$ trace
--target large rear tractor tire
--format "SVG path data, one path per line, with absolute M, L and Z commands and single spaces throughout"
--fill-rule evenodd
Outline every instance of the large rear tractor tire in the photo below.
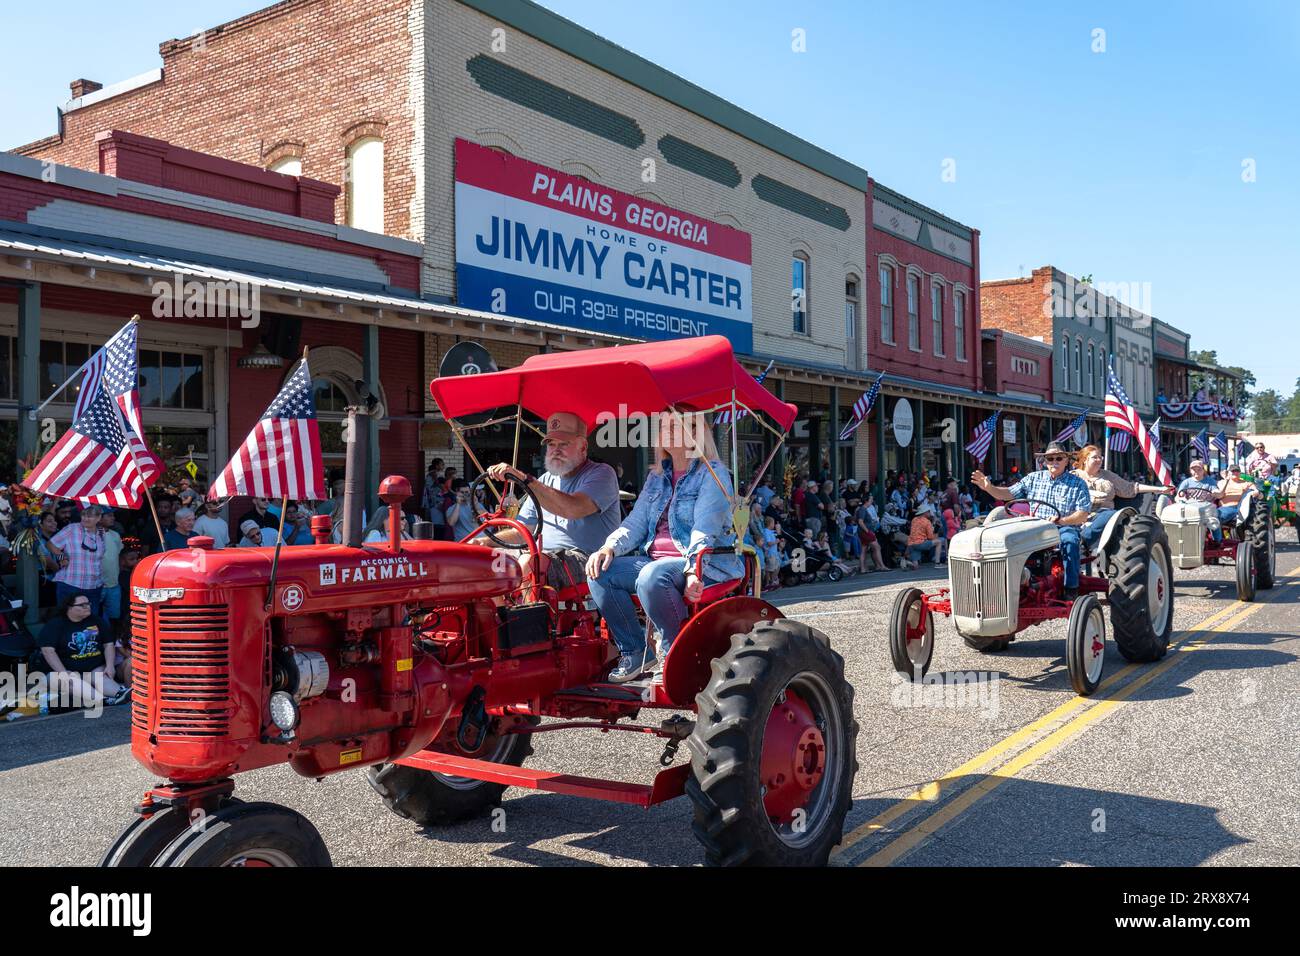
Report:
M 500 804 L 506 785 L 445 774 L 397 764 L 382 764 L 369 768 L 366 779 L 392 812 L 422 826 L 443 826 L 481 816 Z M 519 766 L 533 753 L 531 734 L 497 734 L 486 742 L 481 759 L 505 765 Z
M 1123 657 L 1130 662 L 1153 662 L 1165 657 L 1172 632 L 1174 592 L 1172 562 L 1167 534 L 1158 519 L 1145 515 L 1134 515 L 1124 522 L 1108 549 L 1110 617 L 1116 645 Z
M 1067 646 L 1066 651 L 1067 667 L 1072 686 L 1079 696 L 1090 696 L 1100 685 L 1104 668 L 1105 644 L 1105 617 L 1100 603 L 1095 595 L 1090 593 L 1082 596 L 1073 603 L 1067 625 Z
M 1268 590 L 1274 586 L 1276 563 L 1274 523 L 1267 502 L 1258 501 L 1252 510 L 1245 537 L 1252 543 L 1255 566 L 1255 584 L 1258 589 Z
M 693 830 L 704 849 L 707 863 L 718 866 L 822 866 L 840 840 L 858 766 L 855 747 L 859 728 L 853 716 L 853 689 L 844 676 L 844 661 L 821 632 L 790 619 L 757 622 L 749 632 L 732 634 L 730 649 L 712 662 L 712 677 L 696 698 L 698 718 L 688 742 L 692 773 L 685 786 L 695 810 Z
M 172 841 L 151 866 L 160 867 L 328 867 L 332 865 L 328 851 L 316 828 L 300 813 L 275 804 L 258 802 L 229 804 L 190 826 Z
M 934 626 L 933 615 L 925 606 L 922 592 L 915 587 L 900 591 L 893 605 L 889 627 L 891 660 L 896 672 L 914 681 L 924 676 L 930 665 L 934 649 Z

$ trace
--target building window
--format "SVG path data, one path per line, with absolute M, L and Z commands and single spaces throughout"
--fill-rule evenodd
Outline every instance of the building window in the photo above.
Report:
M 1099 357 L 1097 371 L 1097 380 L 1099 393 L 1104 395 L 1107 388 L 1106 372 L 1107 368 L 1106 354 L 1105 347 L 1099 348 Z
M 1039 366 L 1038 361 L 1013 356 L 1011 362 L 1012 371 L 1016 373 L 1028 376 L 1038 376 Z
M 964 320 L 964 312 L 965 294 L 961 292 L 955 292 L 953 299 L 954 316 L 955 348 L 956 356 L 959 361 L 967 361 L 966 344 L 966 332 Z
M 943 287 L 932 281 L 931 295 L 933 342 L 933 355 L 940 357 L 944 356 L 943 296 Z
M 1094 372 L 1094 348 L 1093 344 L 1089 343 L 1087 353 L 1087 358 L 1086 373 L 1089 391 L 1092 396 L 1096 397 L 1095 379 Z
M 858 310 L 858 283 L 855 277 L 846 278 L 845 304 L 845 332 L 847 340 L 852 341 L 856 339 L 857 314 Z
M 919 277 L 910 273 L 907 277 L 907 302 L 909 347 L 913 350 L 920 351 L 919 310 Z
M 1061 344 L 1061 367 L 1060 372 L 1061 390 L 1069 390 L 1069 343 L 1068 336 L 1063 336 Z
M 879 268 L 881 304 L 881 336 L 882 342 L 891 345 L 895 344 L 894 331 L 893 304 L 894 272 L 890 266 L 883 265 Z
M 347 224 L 356 228 L 378 233 L 384 232 L 384 141 L 374 137 L 366 137 L 356 141 L 349 147 L 347 155 Z
M 1074 385 L 1072 390 L 1081 394 L 1083 391 L 1083 385 L 1081 376 L 1082 356 L 1082 338 L 1077 338 L 1075 344 L 1073 381 Z
M 791 298 L 793 321 L 793 331 L 798 334 L 807 334 L 807 296 L 809 265 L 806 257 L 801 254 L 796 254 L 792 260 L 792 293 Z
M 280 159 L 275 162 L 269 167 L 269 171 L 294 176 L 302 176 L 302 162 L 300 157 L 289 156 Z

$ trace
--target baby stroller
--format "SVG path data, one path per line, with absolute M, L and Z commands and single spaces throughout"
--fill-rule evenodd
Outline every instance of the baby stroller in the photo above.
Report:
M 787 544 L 786 553 L 791 556 L 792 564 L 782 568 L 780 572 L 780 581 L 783 586 L 790 586 L 799 583 L 811 583 L 821 578 L 826 578 L 834 582 L 841 580 L 844 575 L 843 569 L 834 562 L 807 548 L 802 537 L 782 528 L 780 534 Z M 802 572 L 794 571 L 793 558 L 796 549 L 802 549 L 804 553 L 804 568 Z
M 11 593 L 0 582 L 0 672 L 6 672 L 17 675 L 18 667 L 29 663 L 36 648 L 35 642 L 23 621 L 24 609 L 21 605 L 15 609 Z M 14 701 L 3 701 L 1 705 Z

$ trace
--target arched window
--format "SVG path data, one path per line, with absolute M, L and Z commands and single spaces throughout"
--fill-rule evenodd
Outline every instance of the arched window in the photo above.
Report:
M 379 233 L 384 232 L 384 142 L 376 137 L 364 137 L 356 141 L 349 147 L 347 155 L 347 224 L 356 228 Z
M 966 296 L 964 292 L 959 291 L 954 293 L 953 299 L 955 342 L 956 358 L 960 361 L 967 361 L 966 342 L 966 332 L 964 310 Z
M 1087 353 L 1086 374 L 1089 392 L 1094 398 L 1096 395 L 1095 379 L 1094 370 L 1094 348 L 1093 344 L 1089 343 Z
M 933 341 L 932 345 L 933 353 L 936 357 L 943 357 L 945 353 L 944 348 L 944 331 L 943 314 L 944 292 L 943 286 L 932 279 L 931 284 L 931 296 L 932 330 Z
M 808 308 L 809 268 L 808 257 L 802 253 L 795 253 L 792 259 L 792 290 L 791 299 L 793 322 L 792 327 L 794 332 L 800 334 L 808 334 L 807 312 Z
M 1099 350 L 1099 357 L 1097 369 L 1097 384 L 1098 394 L 1104 395 L 1107 387 L 1106 370 L 1107 372 L 1106 351 L 1102 346 Z
M 270 166 L 269 171 L 294 176 L 302 176 L 302 162 L 300 157 L 288 156 L 278 160 Z
M 850 343 L 854 343 L 857 338 L 857 330 L 859 306 L 859 284 L 857 276 L 851 274 L 846 277 L 845 286 L 845 330 L 846 340 Z
M 881 265 L 879 269 L 881 312 L 880 318 L 881 326 L 881 339 L 884 344 L 895 345 L 894 326 L 893 292 L 895 275 L 892 267 L 887 265 Z
M 1069 340 L 1067 335 L 1062 337 L 1061 348 L 1060 384 L 1062 390 L 1069 390 Z
M 1082 338 L 1076 338 L 1075 347 L 1073 377 L 1074 386 L 1073 390 L 1081 394 L 1083 393 L 1082 370 Z
M 909 348 L 920 352 L 919 297 L 920 277 L 909 272 L 907 279 L 907 300 Z

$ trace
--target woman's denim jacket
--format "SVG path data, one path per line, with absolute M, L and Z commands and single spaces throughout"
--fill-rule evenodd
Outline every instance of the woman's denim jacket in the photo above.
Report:
M 735 540 L 730 499 L 732 488 L 730 475 L 718 460 L 709 462 L 725 488 L 725 494 L 700 458 L 695 458 L 677 486 L 676 499 L 668 521 L 670 536 L 688 562 L 688 568 L 694 569 L 699 551 L 710 547 L 721 548 L 734 547 Z M 673 494 L 671 459 L 665 459 L 659 471 L 651 471 L 631 512 L 605 542 L 615 555 L 625 555 L 637 550 L 648 553 L 664 510 Z M 715 554 L 706 557 L 703 570 L 705 583 L 736 579 L 744 574 L 742 558 L 734 554 Z

